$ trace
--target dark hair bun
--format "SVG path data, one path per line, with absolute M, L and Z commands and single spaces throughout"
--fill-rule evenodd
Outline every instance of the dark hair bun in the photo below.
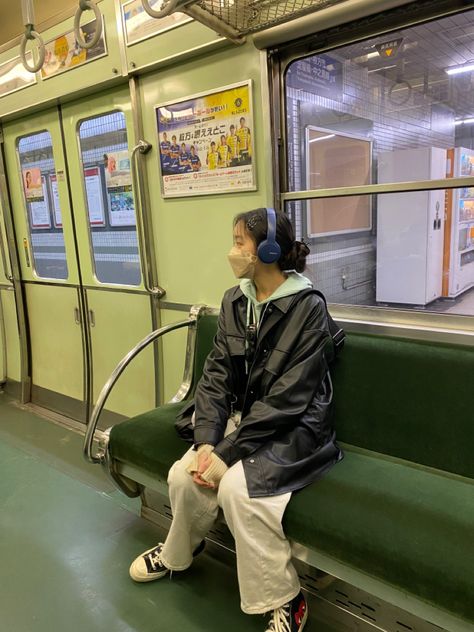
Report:
M 306 258 L 310 251 L 309 247 L 304 242 L 294 241 L 290 251 L 281 261 L 281 270 L 295 270 L 300 273 L 304 271 L 306 267 Z

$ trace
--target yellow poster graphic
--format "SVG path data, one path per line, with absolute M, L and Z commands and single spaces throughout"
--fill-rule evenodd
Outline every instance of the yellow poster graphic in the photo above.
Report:
M 186 98 L 181 101 L 156 107 L 163 195 L 167 197 L 187 196 L 229 192 L 237 190 L 256 190 L 253 143 L 255 133 L 252 112 L 251 81 L 222 88 L 213 92 Z

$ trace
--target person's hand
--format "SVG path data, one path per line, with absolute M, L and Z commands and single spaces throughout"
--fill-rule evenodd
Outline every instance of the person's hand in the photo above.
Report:
M 198 455 L 198 467 L 197 471 L 193 473 L 193 481 L 197 484 L 203 487 L 214 489 L 215 485 L 211 483 L 206 482 L 201 478 L 201 474 L 206 471 L 211 464 L 212 460 L 211 456 L 204 452 Z

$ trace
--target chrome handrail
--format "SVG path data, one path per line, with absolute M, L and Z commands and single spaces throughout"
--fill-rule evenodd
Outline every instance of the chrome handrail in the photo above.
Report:
M 93 48 L 99 41 L 102 34 L 102 15 L 94 0 L 79 0 L 79 5 L 74 17 L 74 33 L 76 41 L 80 47 L 87 50 Z M 96 29 L 94 35 L 88 43 L 83 39 L 80 26 L 80 22 L 83 12 L 89 10 L 94 11 L 96 23 Z
M 137 144 L 133 148 L 131 152 L 132 178 L 134 196 L 136 208 L 136 217 L 142 267 L 144 271 L 144 284 L 146 289 L 149 293 L 161 298 L 166 294 L 165 290 L 159 286 L 155 286 L 152 278 L 152 274 L 149 268 L 148 258 L 146 255 L 147 239 L 145 233 L 141 189 L 141 183 L 139 173 L 138 156 L 146 154 L 152 149 L 152 145 L 148 142 L 140 139 Z
M 195 327 L 188 332 L 185 356 L 185 363 L 182 382 L 178 390 L 169 402 L 170 403 L 178 403 L 184 400 L 188 395 L 193 384 L 194 368 L 196 345 L 196 337 L 197 331 Z M 191 307 L 190 314 L 190 318 L 198 319 L 201 316 L 205 314 L 218 314 L 220 310 L 201 304 L 196 304 Z
M 117 365 L 101 391 L 92 413 L 91 417 L 87 426 L 83 448 L 83 453 L 86 460 L 92 463 L 103 463 L 104 459 L 104 453 L 100 452 L 93 454 L 92 450 L 95 434 L 100 416 L 106 402 L 115 384 L 125 369 L 136 356 L 146 347 L 152 342 L 158 339 L 167 333 L 185 327 L 193 326 L 197 321 L 197 315 L 191 314 L 189 318 L 184 321 L 180 321 L 176 323 L 165 326 L 149 334 L 136 345 Z

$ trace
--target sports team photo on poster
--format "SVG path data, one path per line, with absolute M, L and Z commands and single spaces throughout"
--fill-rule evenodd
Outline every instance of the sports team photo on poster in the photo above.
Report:
M 247 82 L 226 87 L 213 92 L 189 97 L 179 102 L 157 106 L 156 110 L 162 180 L 163 197 L 176 197 L 229 192 L 237 190 L 256 190 L 253 144 L 254 134 L 252 108 L 251 81 Z

